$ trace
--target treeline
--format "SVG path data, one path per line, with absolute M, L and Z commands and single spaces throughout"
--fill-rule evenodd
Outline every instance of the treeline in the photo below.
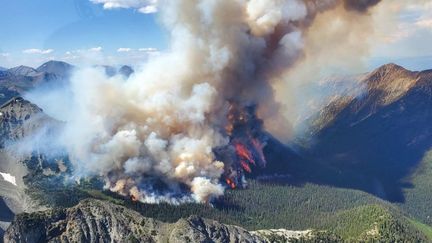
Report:
M 78 184 L 66 182 L 61 178 L 54 176 L 38 176 L 38 174 L 30 174 L 26 179 L 32 196 L 45 204 L 56 207 L 69 207 L 74 205 L 84 198 L 95 198 L 119 204 L 140 212 L 143 216 L 160 220 L 166 222 L 175 222 L 182 218 L 186 218 L 193 215 L 216 220 L 226 224 L 238 225 L 250 230 L 283 228 L 293 230 L 302 230 L 309 229 L 324 230 L 329 234 L 319 234 L 321 241 L 316 242 L 328 242 L 322 239 L 334 240 L 338 238 L 345 239 L 358 239 L 358 237 L 376 237 L 372 235 L 368 235 L 364 232 L 374 232 L 377 226 L 377 240 L 405 239 L 401 242 L 415 242 L 419 239 L 424 239 L 424 235 L 404 221 L 396 220 L 391 216 L 395 209 L 389 204 L 368 194 L 363 192 L 310 184 L 306 184 L 302 186 L 290 186 L 274 184 L 265 184 L 250 180 L 248 190 L 228 190 L 223 198 L 208 204 L 185 204 L 181 205 L 159 204 L 147 204 L 136 202 L 108 191 L 101 191 L 102 184 L 97 180 L 82 181 Z M 311 239 L 302 239 L 306 242 Z

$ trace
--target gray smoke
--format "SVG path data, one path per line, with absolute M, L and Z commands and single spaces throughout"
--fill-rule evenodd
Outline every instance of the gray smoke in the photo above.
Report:
M 366 12 L 369 8 L 374 6 L 381 2 L 381 0 L 344 0 L 344 4 L 346 9 L 361 12 Z

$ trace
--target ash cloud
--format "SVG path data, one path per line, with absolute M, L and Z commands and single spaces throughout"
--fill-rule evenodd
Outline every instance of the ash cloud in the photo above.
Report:
M 75 169 L 77 176 L 103 176 L 106 181 L 106 187 L 123 195 L 131 196 L 144 202 L 182 202 L 187 201 L 206 202 L 223 194 L 225 187 L 220 181 L 226 167 L 225 161 L 217 161 L 212 149 L 227 145 L 230 139 L 224 128 L 231 122 L 227 118 L 230 101 L 242 107 L 257 105 L 259 118 L 263 119 L 265 127 L 275 135 L 289 136 L 290 124 L 280 111 L 283 105 L 275 100 L 274 89 L 277 82 L 287 70 L 291 69 L 304 57 L 306 36 L 315 19 L 327 11 L 337 9 L 344 3 L 336 0 L 248 0 L 187 0 L 169 1 L 158 1 L 161 21 L 170 33 L 171 38 L 170 49 L 153 58 L 128 79 L 119 76 L 107 77 L 102 70 L 94 68 L 83 68 L 76 71 L 68 88 L 72 95 L 70 105 L 62 116 L 67 118 L 64 130 L 55 142 L 64 146 Z M 54 100 L 46 103 L 50 106 L 67 103 Z M 360 11 L 363 5 L 354 6 Z

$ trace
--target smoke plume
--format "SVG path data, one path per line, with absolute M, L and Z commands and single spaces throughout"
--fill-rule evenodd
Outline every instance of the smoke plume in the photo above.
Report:
M 205 202 L 224 193 L 225 187 L 220 180 L 228 166 L 225 161 L 218 161 L 213 149 L 229 145 L 233 139 L 226 129 L 232 121 L 228 118 L 233 102 L 240 111 L 252 106 L 257 107 L 257 114 L 264 122 L 265 128 L 272 132 L 278 130 L 275 134 L 290 133 L 290 126 L 279 110 L 281 106 L 274 98 L 274 82 L 304 56 L 305 39 L 309 28 L 317 17 L 327 11 L 342 8 L 344 13 L 355 10 L 356 14 L 365 12 L 380 1 L 298 0 L 187 0 L 159 1 L 160 20 L 170 33 L 171 41 L 169 50 L 154 58 L 128 79 L 119 76 L 107 77 L 101 70 L 90 68 L 78 70 L 71 80 L 72 104 L 67 111 L 67 122 L 59 142 L 65 147 L 78 176 L 100 175 L 105 178 L 107 188 L 145 202 L 173 202 L 190 201 Z M 235 145 L 244 151 L 246 144 L 251 144 L 255 152 L 242 151 L 244 157 L 255 163 L 248 153 L 262 157 L 262 145 L 255 140 L 249 142 L 242 139 Z M 247 164 L 243 164 L 244 169 L 250 170 Z

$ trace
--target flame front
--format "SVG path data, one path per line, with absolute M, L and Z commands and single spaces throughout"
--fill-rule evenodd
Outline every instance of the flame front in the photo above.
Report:
M 251 153 L 243 144 L 239 143 L 235 143 L 235 146 L 237 154 L 238 155 L 240 160 L 243 162 L 246 160 L 248 162 L 254 165 L 256 165 L 255 161 L 253 158 Z
M 257 117 L 256 110 L 256 106 L 244 105 L 239 102 L 230 101 L 228 111 L 226 118 L 227 123 L 225 126 L 225 130 L 230 139 L 229 144 L 220 148 L 215 149 L 216 157 L 225 163 L 225 171 L 224 176 L 227 187 L 233 189 L 246 187 L 246 176 L 252 174 L 256 170 L 266 166 L 266 161 L 263 150 L 265 146 L 267 137 L 262 128 L 262 121 Z

